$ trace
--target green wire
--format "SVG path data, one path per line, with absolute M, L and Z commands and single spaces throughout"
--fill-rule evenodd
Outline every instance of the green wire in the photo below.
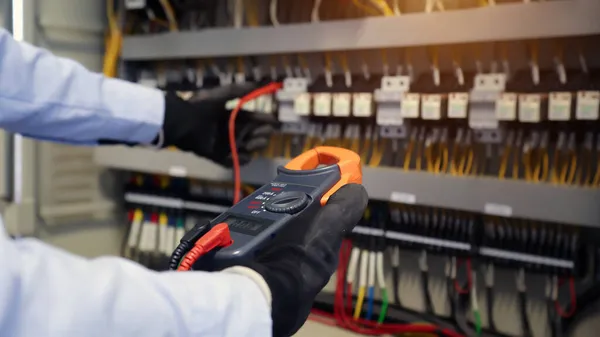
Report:
M 182 262 L 185 258 L 187 254 L 187 253 L 183 255 L 178 264 L 177 269 L 178 269 Z
M 179 228 L 184 228 L 184 223 L 182 218 L 178 218 L 176 223 L 176 227 Z M 178 269 L 184 259 L 187 254 L 187 253 L 183 255 L 179 261 L 177 268 Z
M 382 302 L 381 311 L 378 320 L 378 324 L 382 324 L 384 321 L 386 317 L 388 306 L 388 296 L 387 291 L 384 287 L 381 291 L 382 298 Z
M 476 311 L 473 311 L 475 323 L 476 332 L 478 336 L 481 335 L 482 329 L 482 323 L 481 316 L 479 310 L 474 310 Z

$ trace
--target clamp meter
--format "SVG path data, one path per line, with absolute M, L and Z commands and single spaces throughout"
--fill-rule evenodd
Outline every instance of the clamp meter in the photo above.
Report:
M 273 181 L 263 186 L 211 221 L 210 227 L 223 223 L 228 225 L 233 244 L 210 253 L 210 258 L 207 266 L 202 258 L 194 265 L 194 269 L 218 269 L 237 264 L 248 260 L 273 240 L 285 240 L 286 229 L 306 225 L 320 208 L 326 204 L 330 196 L 340 188 L 349 183 L 362 183 L 362 174 L 359 155 L 349 150 L 333 147 L 317 147 L 298 156 L 283 167 L 278 167 L 278 175 Z

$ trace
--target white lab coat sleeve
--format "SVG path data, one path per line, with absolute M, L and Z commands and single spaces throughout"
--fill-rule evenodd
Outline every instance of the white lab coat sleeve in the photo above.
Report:
M 250 336 L 263 337 L 271 335 L 271 321 L 270 308 L 258 285 L 247 276 L 228 273 L 186 272 L 152 272 L 128 260 L 115 257 L 107 257 L 90 260 L 72 255 L 33 239 L 22 239 L 12 240 L 7 238 L 0 222 L 0 336 L 23 337 L 73 337 L 166 336 L 241 337 Z
M 7 31 L 0 28 L 0 128 L 35 138 L 77 144 L 96 144 L 100 139 L 133 143 L 150 143 L 155 139 L 162 125 L 164 116 L 164 96 L 161 91 L 116 79 L 107 78 L 99 74 L 91 72 L 78 63 L 71 60 L 55 56 L 47 51 L 28 44 L 15 41 Z

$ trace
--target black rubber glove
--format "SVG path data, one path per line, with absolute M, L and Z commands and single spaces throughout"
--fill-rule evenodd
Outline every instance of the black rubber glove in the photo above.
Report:
M 337 269 L 338 261 L 338 254 L 343 237 L 350 232 L 362 217 L 368 202 L 368 196 L 363 186 L 356 184 L 350 184 L 341 188 L 330 197 L 328 202 L 306 226 L 301 226 L 293 230 L 292 235 L 286 237 L 285 243 L 277 239 L 274 246 L 267 248 L 257 256 L 255 261 L 247 266 L 259 273 L 265 280 L 271 290 L 272 304 L 273 337 L 291 336 L 302 326 L 308 317 L 315 297 L 323 288 Z
M 227 101 L 244 96 L 256 88 L 256 84 L 248 83 L 246 84 L 236 84 L 198 92 L 187 101 L 172 93 L 166 95 L 165 104 L 165 117 L 163 127 L 163 147 L 174 146 L 183 151 L 191 152 L 228 167 L 232 165 L 228 133 L 228 121 L 231 113 L 224 107 Z M 237 114 L 236 125 L 236 140 L 241 165 L 250 161 L 253 152 L 259 151 L 267 147 L 271 135 L 274 129 L 275 119 L 270 115 L 242 110 Z M 155 143 L 161 143 L 158 138 Z

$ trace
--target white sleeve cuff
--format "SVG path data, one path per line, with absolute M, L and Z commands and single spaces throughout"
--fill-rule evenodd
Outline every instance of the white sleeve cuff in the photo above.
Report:
M 236 274 L 245 276 L 249 278 L 254 281 L 261 291 L 267 303 L 269 310 L 271 310 L 272 299 L 272 295 L 270 289 L 268 285 L 264 279 L 259 273 L 252 269 L 247 267 L 241 266 L 234 266 L 223 270 L 222 272 Z

